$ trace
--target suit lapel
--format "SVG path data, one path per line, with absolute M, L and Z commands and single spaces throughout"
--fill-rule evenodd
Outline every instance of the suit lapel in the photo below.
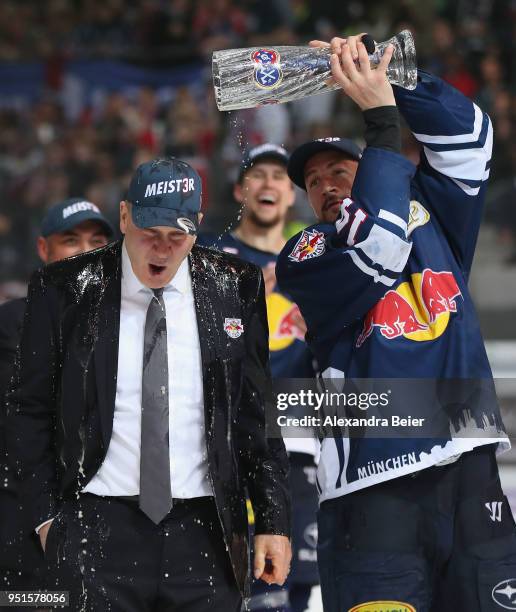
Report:
M 118 357 L 121 293 L 121 240 L 106 252 L 103 262 L 104 290 L 97 300 L 98 308 L 97 312 L 98 334 L 95 346 L 94 358 L 98 400 L 104 444 L 107 450 L 111 436 L 116 392 Z
M 213 361 L 216 355 L 217 336 L 217 329 L 216 308 L 213 302 L 213 298 L 217 296 L 213 284 L 213 275 L 208 274 L 205 268 L 202 253 L 194 246 L 189 256 L 189 260 L 196 313 L 203 368 L 203 374 L 209 363 Z
M 216 271 L 212 267 L 208 257 L 204 256 L 201 250 L 194 246 L 189 256 L 189 260 L 196 313 L 202 364 L 205 421 L 207 440 L 211 441 L 212 421 L 214 414 L 213 401 L 217 379 L 217 359 L 221 339 L 220 332 L 220 322 L 216 316 L 219 310 L 216 280 Z

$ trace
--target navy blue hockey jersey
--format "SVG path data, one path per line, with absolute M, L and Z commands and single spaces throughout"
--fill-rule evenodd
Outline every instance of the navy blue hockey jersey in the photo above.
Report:
M 479 229 L 492 149 L 492 129 L 489 117 L 463 95 L 439 79 L 420 71 L 415 92 L 394 87 L 398 108 L 424 149 L 418 169 L 398 154 L 367 147 L 360 162 L 350 199 L 344 199 L 336 225 L 314 225 L 291 239 L 278 258 L 277 275 L 281 289 L 293 296 L 307 322 L 311 347 L 326 378 L 391 378 L 491 380 L 492 376 L 467 282 Z M 501 450 L 509 447 L 496 403 L 466 403 L 451 424 L 446 439 L 379 439 L 335 437 L 324 438 L 318 476 L 322 501 L 437 464 L 481 444 L 497 442 Z

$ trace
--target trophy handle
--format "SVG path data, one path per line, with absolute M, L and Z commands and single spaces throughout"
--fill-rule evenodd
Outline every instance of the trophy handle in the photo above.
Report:
M 387 76 L 391 84 L 397 85 L 409 90 L 415 89 L 417 84 L 417 69 L 415 43 L 412 35 L 409 30 L 404 30 L 384 42 L 376 44 L 376 48 L 374 53 L 370 54 L 370 60 L 373 65 L 377 65 L 380 61 L 388 45 L 392 44 L 394 48 L 393 55 L 387 69 Z

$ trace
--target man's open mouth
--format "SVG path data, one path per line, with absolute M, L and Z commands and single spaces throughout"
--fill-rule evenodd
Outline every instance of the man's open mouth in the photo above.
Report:
M 150 263 L 149 264 L 149 269 L 152 276 L 158 276 L 163 272 L 165 271 L 166 267 L 167 266 L 162 266 Z
M 263 205 L 273 205 L 276 203 L 276 199 L 274 196 L 270 195 L 263 195 L 258 198 L 258 202 Z

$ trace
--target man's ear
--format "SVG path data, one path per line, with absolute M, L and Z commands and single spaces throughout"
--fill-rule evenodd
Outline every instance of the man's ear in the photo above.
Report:
M 235 183 L 233 187 L 233 196 L 236 201 L 240 204 L 243 204 L 244 198 L 243 188 L 241 183 Z
M 42 261 L 46 264 L 48 262 L 49 252 L 48 243 L 45 237 L 39 236 L 37 240 L 37 244 L 36 244 L 38 255 Z
M 291 183 L 291 191 L 290 196 L 288 200 L 288 207 L 292 207 L 295 202 L 296 196 L 295 188 L 293 183 Z
M 126 231 L 129 221 L 130 211 L 128 203 L 125 201 L 120 201 L 120 229 L 121 233 L 125 235 Z

